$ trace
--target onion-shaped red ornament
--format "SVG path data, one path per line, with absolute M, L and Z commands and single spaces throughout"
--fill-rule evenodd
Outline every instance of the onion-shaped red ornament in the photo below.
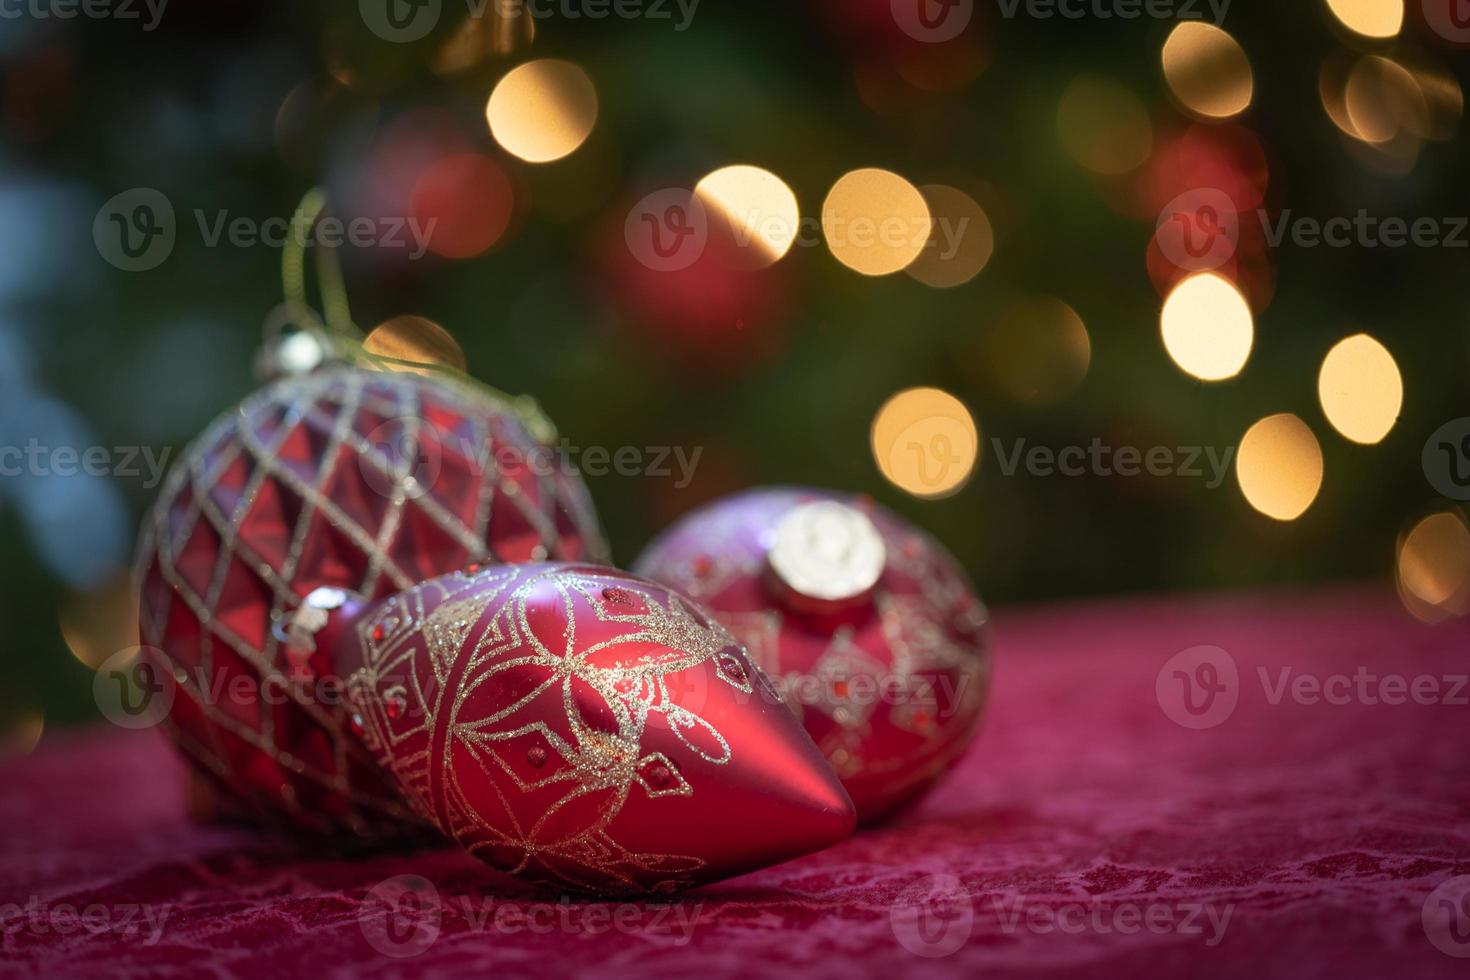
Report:
M 696 598 L 736 636 L 769 675 L 843 781 L 865 823 L 887 815 L 931 786 L 963 751 L 976 731 L 990 678 L 991 642 L 987 611 L 961 567 L 934 538 L 867 498 L 803 488 L 768 488 L 734 494 L 690 514 L 654 541 L 634 566 L 637 572 Z

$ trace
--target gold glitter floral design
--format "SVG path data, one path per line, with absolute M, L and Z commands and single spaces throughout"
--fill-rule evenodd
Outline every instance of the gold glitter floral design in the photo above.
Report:
M 473 854 L 510 873 L 594 892 L 660 891 L 684 886 L 704 862 L 691 856 L 634 852 L 617 841 L 612 824 L 633 793 L 656 799 L 694 794 L 677 761 L 644 745 L 649 722 L 656 716 L 691 759 L 725 766 L 732 750 L 723 735 L 700 714 L 711 683 L 722 683 L 750 696 L 759 676 L 731 635 L 675 593 L 590 567 L 531 566 L 443 577 L 393 598 L 358 627 L 368 663 L 349 680 L 350 695 L 359 708 L 365 742 L 401 782 L 424 816 Z M 384 695 L 394 685 L 407 691 L 407 702 L 394 709 Z

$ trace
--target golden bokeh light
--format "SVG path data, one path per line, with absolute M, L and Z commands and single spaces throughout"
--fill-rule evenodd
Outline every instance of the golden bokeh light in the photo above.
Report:
M 1347 136 L 1359 138 L 1347 113 L 1345 102 L 1345 87 L 1354 63 L 1352 56 L 1346 51 L 1337 51 L 1327 57 L 1319 68 L 1318 83 L 1319 96 L 1325 112 L 1334 124 Z
M 994 233 L 986 212 L 976 200 L 961 190 L 947 185 L 933 184 L 921 187 L 920 191 L 930 211 L 932 229 L 928 240 L 919 256 L 907 267 L 906 272 L 918 281 L 935 288 L 951 288 L 968 282 L 980 273 L 989 261 L 994 251 Z
M 1073 391 L 1085 378 L 1091 360 L 1091 342 L 1083 321 L 1069 305 L 1052 297 L 1036 297 L 1013 303 L 983 336 L 981 348 L 986 374 L 992 382 L 1017 402 L 1033 405 L 1052 404 Z
M 460 345 L 446 329 L 430 320 L 416 315 L 402 315 L 384 322 L 370 332 L 363 345 L 368 352 L 377 356 L 410 363 L 406 365 L 388 365 L 397 370 L 414 370 L 413 365 L 448 367 L 461 371 L 467 370 L 467 362 Z
M 60 631 L 67 648 L 78 661 L 94 670 L 111 656 L 138 643 L 138 605 L 130 574 L 122 572 L 94 591 L 69 596 L 61 605 L 59 616 Z
M 1416 134 L 1430 140 L 1446 141 L 1456 137 L 1464 109 L 1464 94 L 1458 78 L 1442 65 L 1422 57 L 1402 58 L 1399 62 L 1410 74 L 1417 85 L 1423 98 L 1426 116 L 1424 129 Z
M 1407 608 L 1418 617 L 1430 622 L 1470 612 L 1470 528 L 1458 513 L 1446 511 L 1432 514 L 1417 523 L 1400 541 L 1396 568 L 1399 591 Z
M 1254 321 L 1247 302 L 1234 284 L 1215 273 L 1203 273 L 1188 277 L 1175 286 L 1164 303 L 1161 315 L 1161 333 L 1168 355 L 1186 373 L 1205 381 L 1220 381 L 1236 376 L 1249 359 L 1254 339 Z
M 1162 54 L 1163 71 L 1170 90 L 1185 108 L 1206 118 L 1221 119 L 1237 115 L 1250 105 L 1253 94 L 1253 73 L 1244 51 L 1231 35 L 1218 27 L 1199 21 L 1183 21 L 1176 26 L 1165 41 Z
M 1386 143 L 1405 133 L 1417 136 L 1429 129 L 1429 110 L 1423 90 L 1410 72 L 1396 61 L 1376 55 L 1368 55 L 1358 60 L 1348 75 L 1343 94 L 1343 105 L 1353 135 L 1362 141 L 1375 144 Z
M 28 755 L 36 748 L 44 732 L 44 716 L 39 710 L 23 709 L 21 710 L 0 712 L 0 757 L 18 757 Z
M 971 413 L 958 398 L 940 389 L 929 387 L 919 387 L 900 391 L 885 402 L 875 415 L 870 432 L 871 448 L 879 470 L 894 485 L 918 498 L 935 499 L 953 495 L 968 481 L 978 463 L 980 451 L 979 433 Z
M 1099 174 L 1113 177 L 1134 170 L 1148 159 L 1153 147 L 1153 129 L 1145 106 L 1129 89 L 1106 77 L 1083 73 L 1076 77 L 1064 91 L 1058 105 L 1057 128 L 1061 146 L 1080 166 Z
M 493 89 L 486 108 L 486 116 L 492 135 L 506 151 L 527 162 L 542 163 L 561 159 L 576 150 L 590 135 L 598 115 L 598 104 L 595 88 L 585 72 L 575 64 L 559 59 L 541 59 L 522 64 L 505 75 Z
M 1403 0 L 1326 0 L 1328 7 L 1342 25 L 1359 35 L 1372 38 L 1390 38 L 1396 36 L 1401 29 L 1404 17 Z
M 1334 428 L 1349 440 L 1363 444 L 1377 444 L 1387 435 L 1397 421 L 1403 400 L 1403 380 L 1393 356 L 1380 342 L 1365 333 L 1344 338 L 1330 350 L 1323 360 L 1318 379 L 1318 395 L 1325 415 Z
M 800 214 L 797 199 L 789 187 L 776 175 L 759 167 L 744 165 L 732 165 L 714 171 L 702 178 L 695 187 L 695 194 L 708 213 L 724 221 L 741 253 L 750 256 L 753 267 L 769 266 L 782 258 L 795 242 L 800 226 Z
M 864 275 L 879 276 L 901 271 L 920 255 L 933 230 L 931 215 L 923 197 L 915 186 L 897 174 L 879 168 L 863 168 L 844 174 L 831 188 L 822 206 L 822 227 L 827 246 L 841 263 Z
M 1308 426 L 1294 414 L 1284 413 L 1263 418 L 1250 427 L 1242 438 L 1236 456 L 1237 480 L 1245 498 L 1254 509 L 1278 521 L 1293 521 L 1305 512 L 1317 497 L 1323 481 L 1323 458 L 1320 445 Z

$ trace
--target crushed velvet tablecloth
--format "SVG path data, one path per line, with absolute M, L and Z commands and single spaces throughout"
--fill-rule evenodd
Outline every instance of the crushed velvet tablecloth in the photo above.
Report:
M 662 903 L 590 903 L 525 892 L 449 849 L 356 855 L 186 819 L 181 769 L 161 735 L 108 729 L 48 735 L 33 754 L 0 767 L 0 974 L 148 976 L 494 976 L 673 977 L 800 976 L 805 980 L 893 977 L 1470 977 L 1470 737 L 1470 623 L 1418 626 L 1377 590 L 1318 594 L 1137 600 L 1001 611 L 994 697 L 981 737 L 953 775 L 915 809 L 830 851 Z

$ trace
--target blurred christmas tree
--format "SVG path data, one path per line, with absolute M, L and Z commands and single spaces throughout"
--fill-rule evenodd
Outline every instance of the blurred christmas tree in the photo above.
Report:
M 626 559 L 671 518 L 724 491 L 759 483 L 800 482 L 868 491 L 945 539 L 992 600 L 1371 578 L 1427 620 L 1466 611 L 1470 535 L 1454 497 L 1470 470 L 1464 314 L 1463 47 L 1451 1 L 1349 0 L 1269 5 L 937 0 L 348 2 L 309 4 L 173 0 L 131 18 L 28 16 L 4 22 L 0 306 L 0 515 L 12 729 L 88 716 L 90 667 L 130 642 L 125 577 L 132 521 L 150 499 L 164 458 L 247 389 L 262 320 L 279 299 L 280 243 L 302 190 L 324 184 L 339 222 L 354 313 L 365 327 L 399 318 L 384 336 L 464 359 L 478 377 L 542 401 L 586 471 L 618 556 Z M 173 217 L 140 210 L 139 188 L 160 193 Z M 105 448 L 92 471 L 56 450 Z

